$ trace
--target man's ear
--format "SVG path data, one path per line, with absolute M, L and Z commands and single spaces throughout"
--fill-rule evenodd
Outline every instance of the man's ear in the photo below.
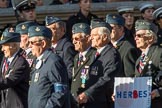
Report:
M 47 45 L 46 41 L 44 40 L 42 40 L 42 46 L 44 49 Z

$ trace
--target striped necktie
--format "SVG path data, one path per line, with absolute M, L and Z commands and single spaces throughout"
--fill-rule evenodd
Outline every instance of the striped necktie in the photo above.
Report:
M 81 63 L 82 61 L 83 63 L 83 55 L 81 54 L 79 54 L 78 67 Z
M 7 70 L 8 70 L 9 62 L 8 63 L 7 59 L 5 59 L 3 65 L 3 70 L 2 71 L 3 75 L 5 75 Z
M 139 73 L 141 73 L 144 67 L 144 62 L 145 54 L 144 53 L 140 56 L 139 67 L 138 69 Z

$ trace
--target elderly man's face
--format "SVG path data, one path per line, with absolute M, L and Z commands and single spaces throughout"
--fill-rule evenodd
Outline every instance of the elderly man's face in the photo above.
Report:
M 137 47 L 137 48 L 142 49 L 146 49 L 150 44 L 149 43 L 149 39 L 150 38 L 146 37 L 146 30 L 139 30 L 137 31 L 136 32 L 135 39 Z
M 31 49 L 33 56 L 38 57 L 42 54 L 44 50 L 43 45 L 43 40 L 42 40 L 37 37 L 33 37 L 29 38 L 29 46 Z
M 58 25 L 60 24 L 56 23 L 54 23 L 48 26 L 46 27 L 50 29 L 51 29 L 52 33 L 52 40 L 50 40 L 54 43 L 58 41 L 62 36 L 61 35 L 63 31 L 63 28 Z
M 12 57 L 17 50 L 15 47 L 15 44 L 13 43 L 6 43 L 2 45 L 2 51 L 4 52 L 4 56 L 7 58 L 8 58 Z
M 91 30 L 91 37 L 92 43 L 92 47 L 97 48 L 97 49 L 103 46 L 103 37 L 100 35 L 98 33 L 99 28 L 95 28 Z
M 84 36 L 81 36 L 85 34 L 81 33 L 75 33 L 77 34 L 73 34 L 72 38 L 74 46 L 75 46 L 75 50 L 81 52 L 85 51 L 86 50 L 86 46 L 88 42 L 88 37 Z

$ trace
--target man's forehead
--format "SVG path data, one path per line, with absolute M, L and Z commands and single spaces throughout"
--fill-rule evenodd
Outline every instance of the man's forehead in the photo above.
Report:
M 30 36 L 29 41 L 40 39 L 36 36 L 35 37 L 31 37 Z

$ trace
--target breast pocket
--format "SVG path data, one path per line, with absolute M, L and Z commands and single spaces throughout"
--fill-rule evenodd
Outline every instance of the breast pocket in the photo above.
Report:
M 57 50 L 56 53 L 58 55 L 62 58 L 63 58 L 63 51 L 61 51 Z
M 92 66 L 90 70 L 90 75 L 98 76 L 96 75 L 98 75 L 98 67 L 96 66 Z

